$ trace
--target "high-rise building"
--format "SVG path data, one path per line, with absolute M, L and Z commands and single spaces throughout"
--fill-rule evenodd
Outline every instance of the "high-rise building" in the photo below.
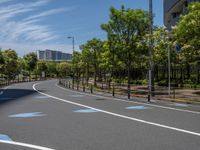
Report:
M 48 60 L 52 60 L 52 51 L 47 49 L 46 51 L 45 49 L 45 59 Z
M 58 51 L 57 52 L 57 60 L 62 60 L 62 52 Z
M 185 13 L 189 3 L 194 2 L 198 2 L 196 1 L 200 2 L 200 0 L 164 0 L 164 25 L 169 29 L 171 29 L 172 26 L 175 26 L 181 15 Z
M 45 59 L 45 51 L 38 50 L 37 53 L 37 55 L 38 59 L 43 60 Z
M 54 61 L 56 61 L 71 60 L 72 58 L 72 54 L 64 53 L 60 51 L 45 49 L 47 50 L 38 50 L 37 52 L 37 56 L 39 60 L 43 60 Z
M 57 58 L 57 54 L 56 56 L 57 52 L 58 51 L 51 51 L 51 58 L 52 60 L 56 60 Z
M 72 59 L 72 55 L 67 53 L 62 53 L 62 59 L 67 60 L 71 60 Z

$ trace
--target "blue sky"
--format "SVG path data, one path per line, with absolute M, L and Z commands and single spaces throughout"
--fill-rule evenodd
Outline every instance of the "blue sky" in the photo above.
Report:
M 0 0 L 0 47 L 3 49 L 11 48 L 16 50 L 19 55 L 21 56 L 31 51 L 34 51 L 40 49 L 55 49 L 71 53 L 72 49 L 72 43 L 71 39 L 66 38 L 69 36 L 75 36 L 75 48 L 78 49 L 79 45 L 84 43 L 94 37 L 102 39 L 106 39 L 106 33 L 100 29 L 100 25 L 107 22 L 109 19 L 109 10 L 111 6 L 119 9 L 122 4 L 127 8 L 140 8 L 148 10 L 148 0 Z M 159 26 L 163 26 L 163 0 L 153 0 L 154 4 L 154 12 L 155 16 L 154 20 L 154 24 Z

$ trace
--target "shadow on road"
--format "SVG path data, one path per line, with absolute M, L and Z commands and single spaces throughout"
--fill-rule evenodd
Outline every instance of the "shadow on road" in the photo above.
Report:
M 20 98 L 35 94 L 36 92 L 37 94 L 37 92 L 33 90 L 23 89 L 5 89 L 7 90 L 3 90 L 3 94 L 0 95 L 0 105 L 8 102 L 11 102 Z

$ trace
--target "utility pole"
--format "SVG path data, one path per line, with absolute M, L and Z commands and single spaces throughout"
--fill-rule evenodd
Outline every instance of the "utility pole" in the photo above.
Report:
M 152 75 L 153 63 L 152 55 L 153 43 L 153 37 L 152 39 L 153 33 L 153 7 L 152 0 L 149 0 L 149 69 L 148 73 L 149 77 L 148 82 L 148 101 L 152 100 L 151 99 L 152 91 L 152 77 L 153 73 Z
M 75 49 L 74 49 L 74 36 L 69 36 L 68 39 L 72 39 L 72 46 L 73 46 L 73 55 L 72 55 L 72 59 L 73 59 L 74 53 L 75 52 Z M 75 76 L 74 68 L 72 71 L 73 72 L 73 79 L 72 79 L 72 89 L 74 89 L 74 79 L 75 77 L 74 76 Z M 72 60 L 73 65 L 74 65 L 74 61 Z M 73 66 L 74 67 L 74 66 Z
M 171 92 L 171 63 L 170 54 L 171 56 L 170 49 L 171 49 L 170 44 L 171 38 L 171 34 L 172 33 L 168 32 L 168 49 L 167 47 L 168 51 L 168 94 L 170 98 Z

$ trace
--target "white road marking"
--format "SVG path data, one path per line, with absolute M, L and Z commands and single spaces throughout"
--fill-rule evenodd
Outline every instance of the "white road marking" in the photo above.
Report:
M 49 97 L 53 99 L 54 99 L 67 103 L 83 107 L 91 109 L 107 114 L 114 116 L 121 117 L 119 118 L 124 118 L 130 120 L 140 122 L 146 124 L 155 126 L 164 128 L 177 131 L 193 135 L 198 136 L 200 136 L 200 133 L 191 131 L 178 128 L 169 126 L 156 123 L 148 121 L 147 121 L 140 119 L 134 118 L 119 114 L 103 110 L 97 108 L 82 104 L 74 102 L 60 98 L 54 96 L 41 92 L 36 89 L 36 85 L 40 84 L 41 83 L 37 83 L 33 85 L 33 89 L 39 93 Z
M 129 101 L 117 98 L 111 97 L 102 96 L 98 95 L 90 94 L 85 93 L 72 90 L 68 89 L 58 86 L 58 82 L 56 85 L 57 87 L 62 89 L 68 91 L 81 94 L 89 96 L 98 97 L 110 99 L 110 100 L 121 101 L 128 103 L 140 104 L 148 106 L 151 106 L 164 109 L 168 109 L 171 110 L 184 112 L 196 114 L 200 114 L 200 112 L 196 111 L 193 111 L 184 109 L 180 109 L 166 106 L 155 105 L 153 104 L 146 103 L 131 101 Z
M 0 143 L 8 144 L 13 145 L 18 145 L 18 146 L 30 148 L 40 150 L 56 150 L 54 149 L 53 149 L 45 147 L 35 145 L 24 143 L 19 142 L 11 141 L 0 140 Z

